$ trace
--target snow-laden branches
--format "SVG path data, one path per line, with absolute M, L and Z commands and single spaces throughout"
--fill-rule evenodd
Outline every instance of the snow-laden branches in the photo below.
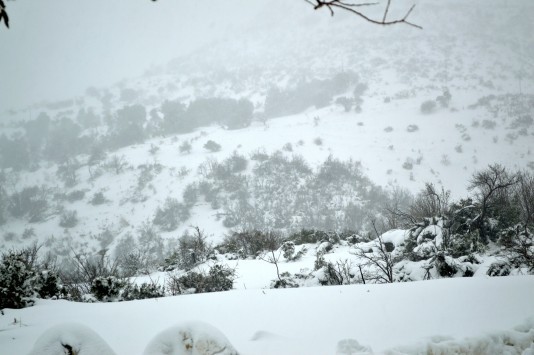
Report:
M 408 18 L 412 12 L 415 6 L 415 4 L 410 7 L 403 17 L 389 20 L 387 18 L 392 0 L 388 0 L 383 15 L 381 19 L 377 19 L 370 17 L 361 11 L 359 8 L 364 7 L 378 5 L 378 2 L 362 3 L 347 2 L 343 0 L 303 0 L 313 6 L 316 11 L 322 8 L 327 8 L 330 12 L 331 16 L 334 16 L 335 10 L 340 9 L 349 12 L 371 23 L 379 25 L 384 25 L 405 24 L 417 28 L 422 29 L 422 27 L 409 21 Z
M 395 261 L 391 252 L 387 250 L 386 246 L 381 236 L 376 227 L 376 222 L 372 221 L 372 226 L 377 237 L 371 249 L 366 249 L 358 246 L 350 253 L 356 256 L 362 261 L 361 265 L 372 270 L 365 277 L 360 266 L 360 271 L 363 282 L 365 284 L 365 279 L 374 281 L 380 283 L 394 283 L 394 269 Z

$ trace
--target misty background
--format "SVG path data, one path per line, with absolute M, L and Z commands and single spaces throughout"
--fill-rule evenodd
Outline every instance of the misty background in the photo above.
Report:
M 54 0 L 43 2 L 17 1 L 7 2 L 12 28 L 0 31 L 2 77 L 0 81 L 0 111 L 11 108 L 18 108 L 44 100 L 58 100 L 82 94 L 88 86 L 110 85 L 123 78 L 139 75 L 152 66 L 163 64 L 170 60 L 217 41 L 248 41 L 251 46 L 263 46 L 265 37 L 277 38 L 270 51 L 283 55 L 276 46 L 283 48 L 285 41 L 295 37 L 304 42 L 311 41 L 318 33 L 336 38 L 341 29 L 349 40 L 355 42 L 367 33 L 378 33 L 394 42 L 401 31 L 422 40 L 439 30 L 444 34 L 451 25 L 457 35 L 483 33 L 490 41 L 495 34 L 501 37 L 507 34 L 522 47 L 526 65 L 532 66 L 532 6 L 528 1 L 512 2 L 502 0 L 486 1 L 470 1 L 470 10 L 461 9 L 462 1 L 449 1 L 447 5 L 450 9 L 448 13 L 432 11 L 433 1 L 394 1 L 390 14 L 391 18 L 401 16 L 413 2 L 417 6 L 409 19 L 425 28 L 421 31 L 403 25 L 384 28 L 373 26 L 353 16 L 339 12 L 332 19 L 326 11 L 315 12 L 309 4 L 300 0 L 260 0 L 251 2 L 242 0 L 219 2 L 202 0 L 198 1 L 113 1 L 74 2 L 66 0 Z M 516 13 L 512 18 L 500 19 L 498 9 L 512 7 Z M 448 19 L 457 17 L 457 11 L 471 11 L 471 14 L 462 14 L 462 26 L 453 26 Z M 367 9 L 367 13 L 380 17 L 383 5 Z

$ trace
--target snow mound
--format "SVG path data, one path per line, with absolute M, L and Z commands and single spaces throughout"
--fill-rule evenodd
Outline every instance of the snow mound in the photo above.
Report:
M 237 355 L 238 353 L 225 336 L 216 328 L 206 323 L 200 322 L 187 322 L 167 329 L 159 333 L 147 346 L 143 354 L 148 355 L 212 355 L 216 354 L 221 355 Z
M 353 339 L 342 339 L 337 344 L 336 355 L 366 355 L 373 354 L 372 350 L 368 347 L 360 344 L 357 340 Z
M 63 355 L 67 354 L 88 355 L 98 354 L 99 355 L 116 355 L 115 353 L 101 337 L 91 329 L 83 325 L 75 323 L 64 323 L 48 329 L 37 339 L 29 355 Z
M 515 355 L 534 355 L 534 318 L 531 318 L 522 325 L 513 329 L 489 334 L 477 337 L 468 338 L 461 340 L 455 340 L 449 337 L 433 337 L 425 343 L 419 343 L 415 345 L 399 347 L 386 352 L 386 354 L 396 355 L 411 354 L 432 354 L 437 355 L 460 354 L 492 354 Z

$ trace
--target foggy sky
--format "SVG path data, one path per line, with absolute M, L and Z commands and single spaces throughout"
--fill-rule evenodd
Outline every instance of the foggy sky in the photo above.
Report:
M 201 0 L 152 2 L 148 0 L 133 1 L 129 0 L 105 0 L 87 1 L 55 0 L 39 1 L 18 0 L 6 2 L 11 24 L 9 31 L 3 24 L 0 33 L 0 66 L 2 73 L 0 81 L 0 111 L 45 100 L 59 100 L 82 94 L 88 86 L 108 85 L 126 77 L 140 74 L 151 65 L 164 63 L 173 58 L 235 31 L 252 22 L 266 1 L 215 1 Z
M 471 15 L 463 16 L 466 21 L 458 28 L 458 21 L 450 21 L 434 13 L 431 6 L 438 1 L 404 0 L 394 1 L 389 16 L 399 16 L 412 4 L 418 4 L 410 19 L 425 28 L 421 31 L 405 26 L 381 28 L 339 13 L 332 19 L 326 10 L 318 14 L 303 0 L 161 0 L 154 2 L 147 0 L 101 0 L 85 1 L 63 0 L 16 0 L 6 2 L 11 24 L 9 31 L 2 23 L 0 30 L 0 113 L 11 108 L 21 108 L 40 101 L 60 100 L 82 95 L 89 86 L 107 86 L 125 78 L 140 75 L 152 65 L 163 64 L 174 58 L 219 39 L 231 40 L 236 36 L 251 32 L 265 34 L 284 27 L 291 34 L 305 23 L 312 31 L 303 35 L 311 38 L 314 31 L 331 30 L 333 35 L 343 30 L 354 34 L 354 40 L 366 32 L 379 32 L 395 41 L 400 31 L 422 38 L 431 34 L 437 26 L 447 33 L 447 26 L 458 35 L 475 31 L 485 34 L 490 41 L 494 33 L 503 31 L 503 27 L 497 27 L 499 7 L 514 6 L 518 8 L 518 17 L 505 24 L 504 30 L 510 31 L 512 40 L 517 39 L 527 51 L 525 62 L 532 63 L 532 41 L 534 7 L 528 0 L 513 2 L 506 0 L 469 0 Z M 450 17 L 465 9 L 457 6 L 466 2 L 459 0 L 450 0 Z M 484 12 L 489 13 L 481 24 L 479 19 Z M 496 21 L 487 21 L 488 16 Z M 377 15 L 382 10 L 378 6 Z

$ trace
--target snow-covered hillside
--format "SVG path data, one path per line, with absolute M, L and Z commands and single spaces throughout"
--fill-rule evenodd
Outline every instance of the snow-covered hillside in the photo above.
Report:
M 199 168 L 207 162 L 221 161 L 236 153 L 248 158 L 258 152 L 272 153 L 280 150 L 287 156 L 300 156 L 315 170 L 330 156 L 345 162 L 351 159 L 361 164 L 361 172 L 377 185 L 389 190 L 399 186 L 416 193 L 429 181 L 452 191 L 453 198 L 464 196 L 472 173 L 496 162 L 512 169 L 532 169 L 534 164 L 532 111 L 534 106 L 530 37 L 518 21 L 512 31 L 503 31 L 519 16 L 532 11 L 532 5 L 525 3 L 515 7 L 496 4 L 493 10 L 475 2 L 462 5 L 462 15 L 451 15 L 448 5 L 420 4 L 419 18 L 425 28 L 422 32 L 411 28 L 364 28 L 355 39 L 353 18 L 341 16 L 334 21 L 317 16 L 318 23 L 306 23 L 307 16 L 299 14 L 303 21 L 296 29 L 287 18 L 274 28 L 260 20 L 250 33 L 208 46 L 188 56 L 176 59 L 167 66 L 153 68 L 142 77 L 125 80 L 112 88 L 89 88 L 86 96 L 5 113 L 14 121 L 44 112 L 53 120 L 69 118 L 83 124 L 88 112 L 101 123 L 81 131 L 80 136 L 98 143 L 112 129 L 117 112 L 124 106 L 142 105 L 147 113 L 146 129 L 164 116 L 163 102 L 176 99 L 186 104 L 200 98 L 220 97 L 249 99 L 253 104 L 255 119 L 249 127 L 228 131 L 214 125 L 196 128 L 192 133 L 148 137 L 141 143 L 107 152 L 105 159 L 94 165 L 88 155 L 73 156 L 76 181 L 65 188 L 58 178 L 60 164 L 49 162 L 32 163 L 32 172 L 11 173 L 5 170 L 6 193 L 10 194 L 34 185 L 65 194 L 83 191 L 84 197 L 71 203 L 57 202 L 56 211 L 76 211 L 79 224 L 67 229 L 59 228 L 60 212 L 50 212 L 37 223 L 28 224 L 24 218 L 9 218 L 0 228 L 4 247 L 32 240 L 21 237 L 25 229 L 32 228 L 41 242 L 48 239 L 71 240 L 75 244 L 108 230 L 120 235 L 137 230 L 144 221 L 151 220 L 169 196 L 181 202 L 184 189 L 202 178 Z M 312 80 L 329 80 L 339 73 L 353 73 L 357 80 L 316 108 L 312 105 L 300 113 L 266 118 L 266 100 L 271 89 L 290 90 Z M 218 218 L 228 212 L 226 208 L 199 200 L 191 210 L 190 216 L 180 223 L 178 232 L 196 224 L 218 241 L 227 229 Z M 475 10 L 478 22 L 490 21 L 497 31 L 489 34 L 470 23 Z M 10 138 L 24 132 L 24 126 L 7 125 L 2 131 Z M 221 150 L 214 154 L 202 147 L 209 139 L 221 145 Z M 341 99 L 353 100 L 355 86 L 359 96 L 346 113 Z M 97 205 L 89 203 L 95 194 L 103 194 L 107 202 Z M 306 34 L 314 25 L 325 30 L 311 37 Z M 110 167 L 114 158 L 122 158 L 122 170 Z M 179 147 L 186 142 L 191 145 L 190 152 L 181 152 Z M 455 21 L 434 21 L 441 16 Z M 492 15 L 493 11 L 499 11 L 499 21 Z M 343 228 L 362 228 L 344 224 Z M 432 104 L 424 109 L 424 102 Z
M 534 271 L 534 118 L 534 5 L 528 1 L 450 1 L 418 2 L 411 19 L 425 29 L 406 26 L 376 27 L 339 13 L 332 17 L 292 3 L 281 18 L 271 6 L 238 29 L 226 28 L 228 36 L 178 58 L 107 87 L 88 87 L 85 94 L 0 112 L 0 250 L 0 282 L 9 283 L 14 266 L 26 270 L 18 307 L 37 295 L 63 300 L 37 300 L 34 306 L 18 310 L 6 308 L 0 316 L 0 355 L 27 354 L 43 332 L 59 323 L 37 343 L 32 355 L 67 342 L 116 354 L 140 354 L 153 338 L 148 355 L 163 347 L 178 346 L 171 334 L 194 338 L 211 334 L 243 354 L 325 354 L 374 353 L 405 354 L 448 353 L 534 354 L 534 278 L 526 275 Z M 106 283 L 108 294 L 98 296 L 94 281 Z M 137 286 L 154 291 L 147 300 Z M 184 327 L 159 333 L 178 323 Z M 389 16 L 403 12 L 395 6 Z

